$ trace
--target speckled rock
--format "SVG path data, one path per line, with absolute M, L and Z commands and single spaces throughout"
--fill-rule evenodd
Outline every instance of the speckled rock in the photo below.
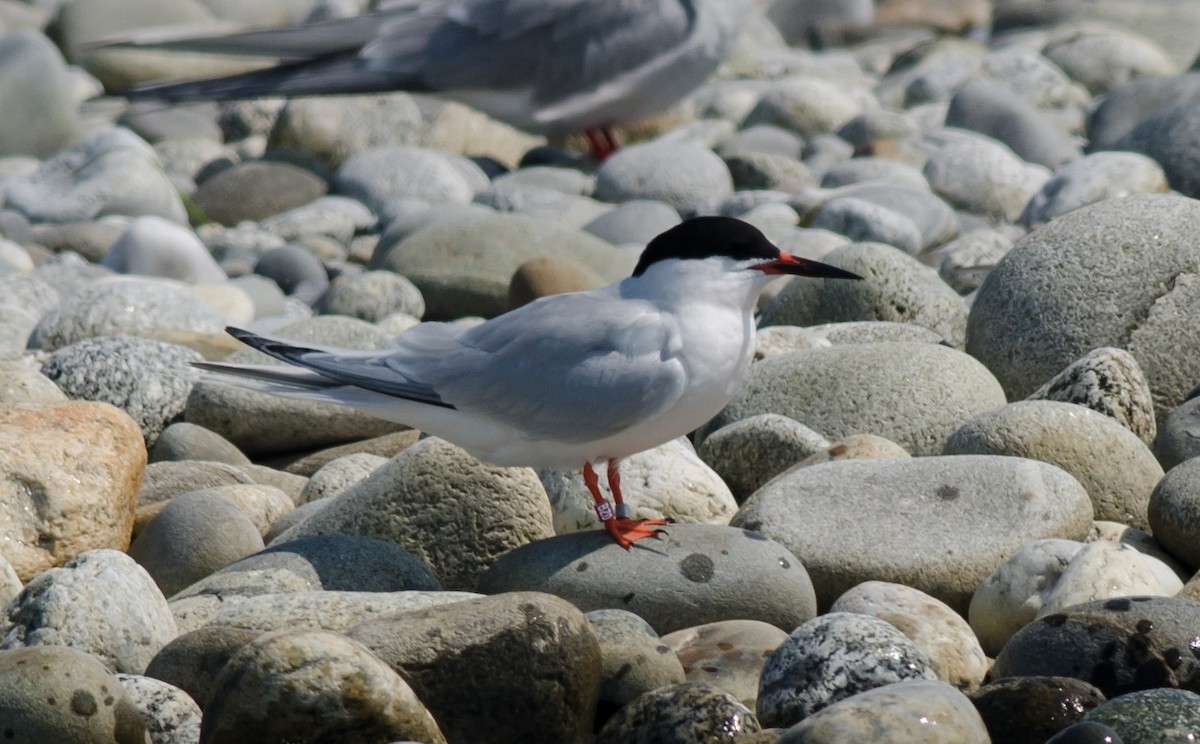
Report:
M 432 436 L 417 443 L 343 493 L 327 507 L 279 537 L 278 542 L 319 534 L 355 534 L 394 542 L 425 561 L 448 589 L 474 590 L 480 574 L 499 557 L 519 546 L 552 535 L 550 510 L 542 486 L 531 469 L 489 467 L 469 456 L 464 450 Z M 434 524 L 429 521 L 431 513 L 438 515 Z
M 1084 538 L 1091 525 L 1091 504 L 1079 483 L 1059 468 L 1043 463 L 1017 458 L 958 456 L 884 460 L 846 460 L 797 469 L 767 484 L 743 504 L 731 525 L 757 531 L 781 543 L 799 557 L 812 577 L 820 606 L 826 606 L 850 588 L 869 578 L 913 586 L 963 612 L 978 584 L 1023 544 L 1039 537 Z M 906 519 L 897 522 L 892 511 L 878 509 L 880 503 L 904 504 Z
M 663 642 L 649 625 L 635 614 L 619 609 L 605 609 L 587 613 L 587 618 L 600 644 L 603 674 L 600 689 L 600 705 L 616 709 L 643 694 L 665 686 L 683 683 L 685 679 L 684 669 L 671 648 Z
M 938 678 L 964 690 L 973 689 L 981 683 L 988 669 L 989 662 L 973 632 L 965 620 L 945 604 L 916 589 L 898 584 L 869 580 L 849 590 L 832 603 L 829 612 L 846 612 L 872 616 L 888 622 L 907 636 L 925 655 Z
M 885 621 L 868 616 L 839 612 L 825 614 L 796 628 L 766 662 L 762 673 L 756 712 L 764 726 L 789 727 L 834 703 L 859 693 L 906 679 L 937 679 L 924 654 L 897 629 Z
M 884 731 L 889 742 L 920 742 L 928 744 L 990 744 L 991 740 L 980 716 L 964 694 L 948 684 L 924 679 L 910 679 L 867 690 L 834 703 L 793 726 L 778 740 L 777 744 L 817 744 L 822 742 L 867 741 Z
M 662 201 L 678 210 L 691 211 L 701 204 L 717 201 L 733 193 L 733 181 L 728 168 L 719 156 L 706 148 L 690 143 L 664 142 L 642 143 L 623 148 L 605 161 L 597 172 L 595 195 L 598 199 L 617 203 L 637 199 L 648 199 Z
M 681 524 L 668 527 L 669 534 L 654 541 L 643 541 L 627 552 L 615 544 L 606 532 L 598 531 L 568 535 L 532 543 L 502 556 L 480 579 L 480 590 L 486 593 L 521 590 L 543 591 L 565 598 L 586 611 L 608 608 L 624 609 L 640 615 L 661 634 L 702 623 L 730 619 L 754 619 L 791 629 L 816 613 L 811 586 L 803 566 L 782 546 L 755 533 L 718 526 Z
M 150 741 L 137 709 L 125 692 L 117 678 L 93 657 L 79 650 L 59 647 L 36 647 L 0 652 L 0 708 L 5 711 L 3 732 L 9 740 L 24 742 L 69 742 L 81 744 L 144 744 Z
M 626 742 L 659 742 L 663 744 L 692 744 L 702 742 L 714 744 L 732 744 L 743 741 L 742 735 L 757 732 L 760 728 L 753 712 L 726 692 L 712 685 L 688 682 L 667 686 L 645 693 L 618 711 L 592 740 L 593 744 L 622 744 Z
M 1103 694 L 1091 684 L 1069 677 L 1030 676 L 1026 677 L 1012 677 L 994 681 L 968 694 L 983 720 L 994 742 L 1045 741 L 1062 729 L 1080 720 L 1087 712 L 1105 701 Z
M 191 334 L 218 334 L 227 324 L 227 319 L 218 311 L 181 288 L 159 280 L 125 278 L 116 280 L 89 284 L 68 297 L 55 308 L 42 317 L 30 340 L 32 346 L 52 351 L 87 338 L 124 335 L 169 340 Z
M 425 297 L 427 320 L 447 320 L 469 315 L 491 317 L 507 310 L 509 285 L 513 273 L 525 262 L 536 257 L 552 255 L 578 262 L 592 270 L 604 281 L 616 281 L 629 275 L 634 265 L 634 257 L 587 233 L 513 214 L 505 214 L 463 219 L 450 219 L 430 225 L 386 250 L 382 241 L 370 268 L 391 270 L 404 275 L 415 284 Z
M 114 671 L 140 674 L 157 651 L 177 634 L 176 624 L 164 598 L 148 574 L 129 557 L 119 551 L 104 549 L 84 552 L 60 568 L 49 569 L 30 581 L 16 600 L 7 606 L 0 627 L 3 634 L 0 649 L 11 649 L 26 646 L 70 646 L 90 653 Z
M 319 741 L 336 739 L 351 744 L 398 740 L 416 740 L 438 744 L 446 742 L 436 722 L 405 680 L 360 644 L 335 633 L 319 631 L 283 631 L 262 636 L 242 647 L 229 661 L 216 682 L 203 719 L 200 740 L 201 744 L 300 740 Z
M 625 458 L 621 462 L 621 489 L 626 502 L 632 507 L 635 518 L 668 518 L 680 523 L 699 523 L 725 525 L 736 511 L 737 504 L 729 488 L 715 471 L 705 464 L 686 440 L 678 439 Z M 580 470 L 543 469 L 537 472 L 548 496 L 553 514 L 555 534 L 561 534 L 598 529 L 603 526 L 595 515 L 594 501 L 587 489 Z
M 661 641 L 673 649 L 683 668 L 687 681 L 711 684 L 726 691 L 752 710 L 756 708 L 759 679 L 763 664 L 789 635 L 774 625 L 753 620 L 727 620 L 686 628 L 663 636 Z
M 1160 687 L 1178 687 L 1191 690 L 1200 689 L 1200 663 L 1190 651 L 1200 613 L 1200 602 L 1170 597 L 1123 597 L 1076 605 L 1038 619 L 1015 634 L 998 654 L 993 671 L 994 677 L 1040 675 L 1071 676 L 1094 684 L 1109 698 L 1132 691 Z
M 569 742 L 586 740 L 591 731 L 601 677 L 601 657 L 598 643 L 584 615 L 568 602 L 539 593 L 517 592 L 381 617 L 354 627 L 347 633 L 395 670 L 403 670 L 405 678 L 441 725 L 448 741 L 488 742 L 541 740 Z
M 142 529 L 129 548 L 129 555 L 146 569 L 165 596 L 170 596 L 215 571 L 237 560 L 262 550 L 263 542 L 260 532 L 245 514 L 229 499 L 214 492 L 199 491 L 181 495 L 170 501 L 159 514 Z
M 977 454 L 1023 457 L 1051 463 L 1070 473 L 1085 487 L 1093 503 L 1096 518 L 1120 522 L 1144 529 L 1148 526 L 1146 508 L 1152 491 L 1162 476 L 1162 470 L 1147 446 L 1132 432 L 1109 417 L 1070 403 L 1034 400 L 1017 402 L 979 414 L 968 420 L 947 439 L 944 451 L 947 455 Z
M 59 404 L 10 406 L 0 409 L 0 503 L 7 505 L 0 512 L 0 540 L 5 546 L 3 554 L 21 580 L 28 581 L 50 567 L 62 564 L 90 548 L 112 548 L 122 550 L 128 547 L 146 455 L 143 439 L 136 423 L 126 413 L 106 403 L 72 402 Z
M 785 416 L 767 413 L 742 419 L 709 434 L 697 449 L 697 455 L 710 466 L 729 487 L 730 492 L 739 503 L 773 477 L 829 445 L 828 440 L 802 424 Z
M 964 300 L 934 272 L 910 256 L 880 243 L 855 243 L 832 251 L 821 260 L 864 277 L 861 282 L 802 279 L 791 281 L 764 310 L 761 325 L 807 325 L 851 321 L 886 321 L 910 323 L 929 328 L 958 348 L 964 344 L 968 309 Z
M 425 304 L 420 292 L 407 278 L 393 272 L 383 271 L 370 271 L 358 275 L 335 280 L 321 297 L 315 308 L 322 313 L 346 315 L 374 323 L 393 313 L 404 312 L 419 319 L 425 312 Z
M 130 701 L 137 710 L 150 735 L 150 742 L 169 744 L 192 744 L 199 741 L 202 712 L 194 700 L 183 690 L 160 680 L 145 676 L 118 673 L 117 678 Z
M 1084 353 L 1101 346 L 1123 347 L 1137 359 L 1148 379 L 1157 420 L 1162 422 L 1200 377 L 1200 343 L 1200 329 L 1184 321 L 1200 290 L 1200 255 L 1188 248 L 1190 237 L 1200 230 L 1200 203 L 1180 196 L 1143 194 L 1107 201 L 1071 212 L 1020 240 L 989 275 L 976 294 L 968 324 L 967 351 L 989 367 L 1011 398 L 1023 398 Z
M 1200 566 L 1200 459 L 1193 458 L 1185 461 L 1169 470 L 1155 488 L 1150 499 L 1148 510 L 1149 523 L 1154 536 L 1167 550 L 1193 568 Z
M 292 400 L 202 380 L 193 387 L 185 411 L 185 420 L 204 427 L 225 437 L 250 456 L 276 455 L 303 451 L 392 432 L 402 427 L 343 406 Z M 297 340 L 362 349 L 384 348 L 392 338 L 367 322 L 339 316 L 321 316 L 289 324 L 275 333 L 280 336 Z M 241 348 L 222 360 L 230 363 L 253 364 L 272 363 L 268 357 L 250 348 Z
M 1109 725 L 1126 744 L 1169 744 L 1188 742 L 1200 737 L 1200 696 L 1192 691 L 1161 688 L 1131 692 L 1114 698 L 1098 706 L 1087 713 L 1084 720 Z
M 1085 354 L 1073 362 L 1030 395 L 1027 399 L 1060 401 L 1082 405 L 1112 418 L 1128 428 L 1149 446 L 1153 444 L 1156 434 L 1156 427 L 1150 389 L 1142 370 L 1135 357 L 1122 349 L 1102 346 Z
M 764 413 L 784 414 L 832 440 L 853 434 L 870 433 L 892 440 L 914 456 L 939 454 L 947 437 L 972 415 L 1005 404 L 1004 394 L 990 372 L 972 357 L 941 345 L 911 342 L 892 342 L 838 346 L 776 355 L 751 366 L 750 375 L 728 406 L 701 430 L 702 435 L 742 419 Z
M 107 402 L 125 410 L 140 426 L 148 447 L 153 445 L 164 428 L 182 414 L 190 391 L 199 374 L 189 364 L 203 360 L 199 353 L 182 346 L 143 338 L 106 336 L 86 339 L 61 347 L 48 356 L 42 366 L 42 373 L 52 380 L 72 399 Z

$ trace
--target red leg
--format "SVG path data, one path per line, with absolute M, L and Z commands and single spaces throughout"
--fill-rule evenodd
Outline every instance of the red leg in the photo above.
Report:
M 664 531 L 652 527 L 668 524 L 664 519 L 633 519 L 631 509 L 624 502 L 620 487 L 619 460 L 609 459 L 607 465 L 607 480 L 615 502 L 615 519 L 604 523 L 617 542 L 627 549 L 636 541 L 649 537 L 656 537 Z
M 589 152 L 592 158 L 598 162 L 602 162 L 615 152 L 620 147 L 615 135 L 609 126 L 585 130 L 584 134 L 589 144 Z

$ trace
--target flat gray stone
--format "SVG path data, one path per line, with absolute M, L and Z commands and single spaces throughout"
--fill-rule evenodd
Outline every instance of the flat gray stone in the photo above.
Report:
M 892 342 L 857 344 L 779 354 L 752 365 L 749 376 L 729 405 L 700 431 L 702 436 L 736 421 L 768 412 L 790 417 L 833 441 L 856 433 L 870 433 L 891 440 L 913 455 L 940 454 L 946 438 L 971 416 L 1004 404 L 1004 395 L 989 371 L 967 354 L 936 344 L 913 342 Z
M 1103 202 L 1068 213 L 1020 240 L 983 282 L 972 305 L 967 330 L 967 350 L 992 370 L 1010 398 L 1023 398 L 1082 355 L 1102 345 L 1129 350 L 1144 370 L 1153 396 L 1156 419 L 1162 422 L 1200 378 L 1200 327 L 1186 321 L 1190 310 L 1200 298 L 1200 254 L 1191 248 L 1191 239 L 1200 229 L 1200 203 L 1180 196 L 1141 194 Z
M 822 608 L 862 580 L 873 579 L 907 585 L 933 596 L 962 613 L 979 584 L 1022 545 L 1041 536 L 1081 540 L 1091 527 L 1092 508 L 1086 492 L 1072 476 L 1049 464 L 1015 458 L 983 456 L 960 456 L 877 460 L 845 460 L 798 469 L 766 485 L 744 503 L 730 524 L 763 533 L 792 551 L 807 568 Z M 896 509 L 902 506 L 904 519 L 896 519 Z
M 518 591 L 544 591 L 564 598 L 586 611 L 611 608 L 633 611 L 662 634 L 698 624 L 729 619 L 755 619 L 784 628 L 793 627 L 816 614 L 815 600 L 804 566 L 777 543 L 751 532 L 712 525 L 678 524 L 667 527 L 669 535 L 637 542 L 628 552 L 617 546 L 606 532 L 598 531 L 568 535 L 535 542 L 504 555 L 480 578 L 479 589 L 486 593 Z
M 947 439 L 944 455 L 995 455 L 1035 459 L 1058 466 L 1078 479 L 1091 497 L 1097 519 L 1116 521 L 1143 529 L 1147 527 L 1146 508 L 1152 491 L 1162 476 L 1162 470 L 1147 446 L 1133 433 L 1109 417 L 1075 404 L 1037 400 L 1017 402 L 981 413 L 967 421 Z

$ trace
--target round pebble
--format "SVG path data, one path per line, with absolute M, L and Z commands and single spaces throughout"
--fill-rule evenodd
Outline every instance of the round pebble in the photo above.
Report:
M 594 744 L 617 744 L 621 742 L 650 740 L 664 744 L 691 744 L 695 742 L 732 743 L 742 740 L 741 735 L 756 733 L 760 728 L 752 711 L 719 688 L 701 683 L 680 683 L 647 692 L 624 707 L 608 721 L 592 740 Z

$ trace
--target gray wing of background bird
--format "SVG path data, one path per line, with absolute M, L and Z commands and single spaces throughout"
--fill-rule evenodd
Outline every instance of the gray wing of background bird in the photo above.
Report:
M 397 0 L 361 17 L 216 37 L 173 39 L 147 34 L 132 34 L 115 45 L 272 56 L 286 60 L 281 66 L 208 81 L 146 85 L 127 92 L 134 97 L 156 97 L 171 100 L 240 98 L 267 95 L 304 95 L 405 90 L 423 91 L 530 89 L 534 103 L 556 100 L 635 68 L 689 39 L 696 13 L 691 0 Z

